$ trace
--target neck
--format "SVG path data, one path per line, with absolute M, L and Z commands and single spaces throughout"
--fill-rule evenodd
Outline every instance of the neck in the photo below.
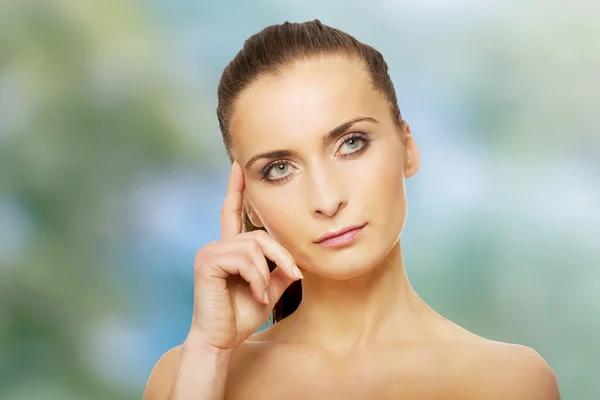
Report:
M 286 336 L 286 340 L 325 347 L 331 350 L 344 352 L 378 343 L 398 342 L 398 340 L 422 339 L 429 322 L 437 320 L 436 315 L 418 296 L 409 283 L 404 267 L 400 241 L 398 241 L 392 250 L 381 263 L 366 273 L 351 279 L 340 281 L 331 280 L 304 273 L 302 302 L 294 313 L 282 321 L 282 334 Z

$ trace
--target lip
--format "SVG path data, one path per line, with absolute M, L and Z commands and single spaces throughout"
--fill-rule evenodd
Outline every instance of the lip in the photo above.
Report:
M 323 245 L 333 246 L 343 244 L 353 240 L 358 234 L 366 224 L 345 227 L 341 228 L 337 230 L 330 232 L 322 236 L 314 242 Z

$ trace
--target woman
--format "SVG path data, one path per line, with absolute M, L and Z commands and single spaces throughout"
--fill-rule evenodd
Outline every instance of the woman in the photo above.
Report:
M 155 366 L 146 389 L 144 399 L 525 399 L 560 399 L 554 372 L 535 351 L 526 347 L 486 340 L 441 317 L 420 299 L 409 283 L 404 269 L 400 236 L 408 214 L 404 179 L 416 174 L 421 160 L 408 123 L 401 118 L 394 89 L 381 53 L 347 34 L 316 21 L 303 23 L 286 23 L 269 27 L 249 38 L 221 77 L 217 112 L 227 153 L 233 164 L 228 190 L 222 211 L 221 239 L 198 251 L 195 261 L 195 292 L 192 325 L 185 343 L 167 352 Z M 254 334 L 273 311 L 273 325 Z

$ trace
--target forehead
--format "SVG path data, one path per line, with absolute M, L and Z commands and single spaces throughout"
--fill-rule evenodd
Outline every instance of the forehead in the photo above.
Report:
M 292 147 L 299 140 L 305 140 L 315 135 L 320 138 L 322 134 L 342 123 L 354 118 L 370 116 L 379 120 L 389 118 L 389 107 L 384 96 L 373 88 L 367 71 L 362 63 L 339 57 L 320 60 L 307 61 L 285 70 L 276 76 L 261 77 L 242 92 L 236 103 L 230 126 L 236 158 L 242 158 L 249 151 L 271 150 L 276 147 Z

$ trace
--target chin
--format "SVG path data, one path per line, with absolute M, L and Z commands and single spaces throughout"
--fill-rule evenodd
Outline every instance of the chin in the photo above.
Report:
M 383 261 L 393 246 L 397 241 L 397 237 L 392 241 L 373 241 L 376 243 L 365 243 L 361 245 L 358 243 L 343 249 L 323 249 L 314 257 L 319 261 L 305 264 L 312 266 L 306 268 L 307 271 L 328 279 L 335 280 L 345 280 L 354 278 L 369 272 Z

